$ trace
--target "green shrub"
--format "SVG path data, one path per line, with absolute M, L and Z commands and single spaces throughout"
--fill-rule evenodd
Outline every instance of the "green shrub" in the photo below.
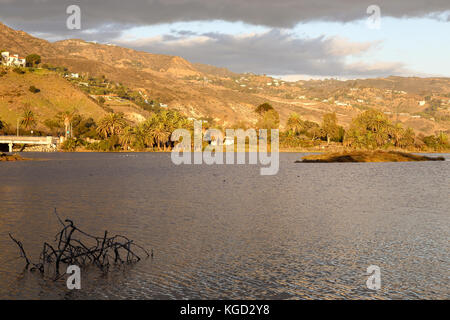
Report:
M 102 140 L 99 142 L 89 144 L 85 147 L 89 150 L 95 151 L 108 152 L 117 151 L 121 149 L 121 144 L 120 146 L 119 140 L 117 136 L 112 136 L 105 140 Z
M 61 145 L 61 149 L 65 151 L 71 152 L 75 151 L 77 147 L 81 145 L 80 143 L 81 142 L 76 139 L 72 138 L 67 138 Z
M 40 92 L 40 89 L 39 89 L 34 86 L 30 86 L 29 89 L 29 91 L 33 93 L 37 93 Z
M 25 74 L 25 71 L 21 68 L 17 67 L 13 69 L 13 73 L 14 72 L 18 74 Z

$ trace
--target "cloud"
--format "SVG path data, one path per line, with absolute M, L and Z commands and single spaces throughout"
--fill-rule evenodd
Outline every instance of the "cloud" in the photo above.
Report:
M 167 35 L 135 40 L 120 39 L 116 41 L 117 44 L 144 51 L 182 56 L 191 62 L 199 62 L 228 68 L 236 72 L 247 72 L 262 73 L 274 75 L 291 75 L 304 74 L 323 77 L 368 77 L 407 74 L 408 70 L 402 63 L 376 63 L 368 64 L 360 62 L 349 63 L 347 58 L 351 57 L 357 60 L 379 46 L 379 42 L 353 42 L 340 37 L 299 38 L 293 34 L 284 30 L 273 29 L 267 32 L 238 35 L 232 35 L 220 33 L 210 33 L 196 34 L 185 37 L 179 34 L 173 35 Z
M 87 0 L 0 0 L 0 19 L 12 26 L 38 32 L 69 33 L 65 28 L 66 12 L 67 6 L 75 4 L 79 5 L 82 11 L 83 27 L 90 29 L 96 29 L 109 24 L 128 26 L 140 26 L 183 21 L 222 20 L 234 22 L 239 21 L 251 24 L 280 28 L 290 28 L 300 22 L 319 21 L 328 21 L 349 22 L 367 17 L 366 9 L 374 3 L 380 7 L 382 16 L 401 17 L 418 17 L 429 16 L 436 19 L 443 13 L 450 10 L 450 2 L 446 0 L 375 0 L 251 0 L 245 1 L 237 0 Z
M 343 38 L 335 37 L 300 38 L 286 31 L 299 23 L 314 21 L 348 22 L 368 17 L 367 8 L 374 3 L 380 7 L 382 17 L 428 17 L 438 20 L 449 21 L 450 1 L 444 0 L 292 0 L 126 0 L 0 0 L 0 21 L 4 22 L 16 29 L 21 29 L 49 40 L 56 40 L 64 38 L 79 38 L 89 41 L 109 42 L 155 53 L 179 55 L 191 61 L 226 67 L 239 72 L 248 71 L 258 73 L 285 75 L 304 74 L 315 76 L 381 76 L 393 74 L 402 75 L 411 74 L 403 63 L 359 62 L 355 57 L 363 56 L 381 44 L 376 42 L 353 42 Z M 265 33 L 252 33 L 233 35 L 222 33 L 210 33 L 196 34 L 190 30 L 180 30 L 156 37 L 131 41 L 122 38 L 126 31 L 134 27 L 186 21 L 211 21 L 219 20 L 265 26 L 269 31 Z M 67 7 L 74 4 L 80 5 L 81 10 L 82 30 L 70 30 L 66 29 Z

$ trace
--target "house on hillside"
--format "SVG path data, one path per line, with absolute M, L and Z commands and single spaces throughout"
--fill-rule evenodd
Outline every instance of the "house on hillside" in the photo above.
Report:
M 348 106 L 348 103 L 341 102 L 339 101 L 335 101 L 335 105 L 340 106 Z
M 22 57 L 21 57 L 17 54 L 10 55 L 10 53 L 8 52 L 2 52 L 1 55 L 1 61 L 2 65 L 8 66 L 21 67 L 25 67 L 26 65 L 26 59 Z

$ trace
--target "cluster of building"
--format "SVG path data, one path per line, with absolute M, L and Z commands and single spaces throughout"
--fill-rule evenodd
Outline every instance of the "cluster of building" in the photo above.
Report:
M 21 57 L 17 54 L 11 54 L 8 52 L 2 52 L 1 55 L 1 64 L 6 66 L 25 67 L 26 65 L 26 58 Z

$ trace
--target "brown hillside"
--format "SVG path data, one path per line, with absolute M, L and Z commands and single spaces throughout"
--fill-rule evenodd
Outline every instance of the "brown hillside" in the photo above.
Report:
M 290 83 L 264 76 L 249 74 L 237 74 L 223 68 L 200 64 L 193 64 L 180 57 L 147 53 L 111 45 L 97 44 L 79 40 L 67 40 L 51 43 L 12 29 L 0 24 L 0 48 L 24 55 L 31 53 L 39 53 L 44 61 L 56 66 L 67 67 L 70 71 L 80 73 L 85 76 L 105 76 L 112 81 L 143 92 L 151 98 L 159 101 L 192 117 L 213 117 L 227 125 L 240 121 L 255 123 L 257 119 L 253 110 L 259 103 L 268 102 L 280 113 L 281 125 L 284 125 L 290 113 L 295 112 L 301 115 L 304 119 L 319 122 L 325 113 L 336 112 L 341 125 L 348 126 L 352 118 L 371 107 L 383 111 L 391 120 L 401 122 L 425 134 L 450 130 L 450 78 L 408 78 L 394 77 L 345 81 L 331 80 L 317 81 L 301 81 Z M 431 108 L 432 99 L 440 101 L 440 106 Z M 427 98 L 426 104 L 419 104 Z
M 15 127 L 17 118 L 21 116 L 25 107 L 29 107 L 34 113 L 38 122 L 37 129 L 43 128 L 43 123 L 46 119 L 53 118 L 58 112 L 65 111 L 71 111 L 75 109 L 86 117 L 91 117 L 97 120 L 105 115 L 105 111 L 82 92 L 57 74 L 44 70 L 37 70 L 32 73 L 18 74 L 14 72 L 9 68 L 4 68 L 8 72 L 0 78 L 0 118 Z M 37 93 L 33 93 L 29 91 L 30 86 L 34 86 L 41 91 Z

